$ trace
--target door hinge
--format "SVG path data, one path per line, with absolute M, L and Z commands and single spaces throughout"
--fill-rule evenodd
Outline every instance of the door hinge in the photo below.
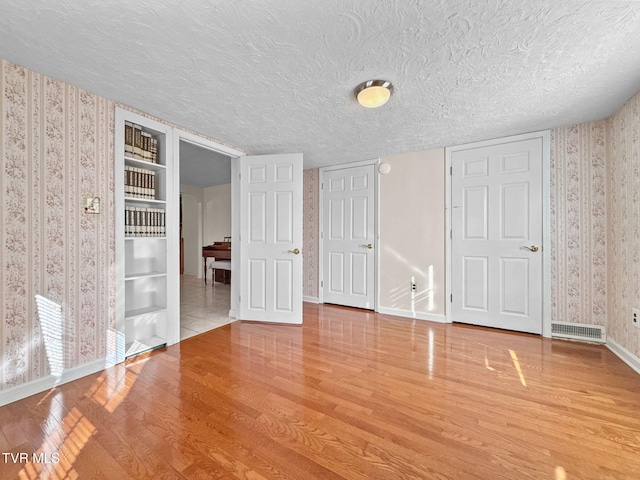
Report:
M 452 166 L 450 166 L 450 175 L 452 175 L 453 171 L 452 170 Z
M 451 293 L 450 298 L 450 302 L 453 302 L 453 296 Z
M 450 239 L 452 239 L 452 230 L 450 230 Z
M 324 188 L 324 182 L 322 182 L 321 185 L 321 190 L 325 189 Z
M 324 234 L 322 231 L 320 237 L 322 239 L 324 238 Z
M 323 287 L 323 281 L 321 281 L 320 284 L 321 287 Z

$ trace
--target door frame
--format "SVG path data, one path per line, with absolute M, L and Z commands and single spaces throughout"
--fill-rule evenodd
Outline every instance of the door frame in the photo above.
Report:
M 368 160 L 348 163 L 319 168 L 318 182 L 319 194 L 319 223 L 318 227 L 319 231 L 318 266 L 318 303 L 324 304 L 324 290 L 323 281 L 324 273 L 323 269 L 324 261 L 324 241 L 323 236 L 324 214 L 323 208 L 324 194 L 323 185 L 324 173 L 329 171 L 340 170 L 354 167 L 373 166 L 375 171 L 374 180 L 374 197 L 373 206 L 374 210 L 373 214 L 374 222 L 373 230 L 376 243 L 374 257 L 374 268 L 373 303 L 375 312 L 379 312 L 378 298 L 379 300 L 379 285 L 378 270 L 380 254 L 379 241 L 379 181 L 378 174 L 379 158 Z
M 452 287 L 451 279 L 452 269 L 452 211 L 451 207 L 452 197 L 452 170 L 451 157 L 453 152 L 463 150 L 486 147 L 507 142 L 514 142 L 539 138 L 542 138 L 542 186 L 542 263 L 542 337 L 551 337 L 551 254 L 550 229 L 551 209 L 550 200 L 551 184 L 550 180 L 551 170 L 550 159 L 551 149 L 550 130 L 545 130 L 459 145 L 445 148 L 445 157 L 447 177 L 445 189 L 445 212 L 446 225 L 445 232 L 449 233 L 446 237 L 446 275 L 445 296 L 448 300 L 445 307 L 445 323 L 452 323 L 456 320 L 452 318 L 450 306 Z
M 184 141 L 214 152 L 230 157 L 231 161 L 231 223 L 232 245 L 235 239 L 235 245 L 239 247 L 239 231 L 240 225 L 239 210 L 239 186 L 238 182 L 239 166 L 236 160 L 241 156 L 245 155 L 245 152 L 227 146 L 199 135 L 176 128 L 174 128 L 174 151 L 176 160 L 174 174 L 178 179 L 177 186 L 178 190 L 180 186 L 180 180 L 179 176 L 180 168 L 180 141 Z M 232 275 L 231 284 L 231 302 L 229 314 L 230 317 L 237 318 L 239 293 L 240 291 L 240 275 Z M 232 270 L 239 271 L 239 252 L 232 256 Z M 180 281 L 175 281 L 178 294 L 179 295 L 179 287 Z M 199 242 L 202 244 L 202 237 Z

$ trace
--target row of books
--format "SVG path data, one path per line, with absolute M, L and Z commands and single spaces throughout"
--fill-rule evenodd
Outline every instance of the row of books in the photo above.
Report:
M 125 120 L 125 133 L 124 137 L 125 151 L 125 155 L 129 156 L 133 158 L 154 163 L 158 163 L 158 140 L 147 132 L 143 131 L 141 126 Z
M 125 196 L 130 197 L 152 199 L 156 199 L 155 180 L 155 171 L 135 167 L 125 166 L 124 190 Z
M 165 211 L 159 208 L 125 207 L 125 237 L 162 237 L 166 235 Z

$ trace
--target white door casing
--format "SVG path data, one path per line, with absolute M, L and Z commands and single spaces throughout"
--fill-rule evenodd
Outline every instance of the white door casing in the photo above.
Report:
M 374 162 L 364 165 L 327 169 L 322 171 L 322 251 L 323 301 L 353 307 L 371 309 L 375 309 L 375 258 L 376 252 L 375 233 L 375 196 L 376 172 Z
M 451 319 L 456 322 L 541 334 L 543 323 L 543 157 L 543 138 L 540 136 L 517 141 L 506 139 L 484 146 L 466 148 L 458 146 L 450 155 L 452 171 L 451 186 Z
M 302 154 L 283 154 L 281 155 L 247 156 L 240 158 L 240 276 L 241 280 L 239 310 L 239 319 L 270 322 L 302 324 Z

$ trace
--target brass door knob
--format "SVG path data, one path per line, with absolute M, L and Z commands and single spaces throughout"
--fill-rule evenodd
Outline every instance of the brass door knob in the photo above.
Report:
M 534 253 L 538 251 L 539 249 L 540 248 L 536 245 L 532 245 L 530 246 L 526 246 L 522 247 L 525 248 Z
M 373 247 L 374 246 L 370 243 L 368 244 L 363 244 L 362 246 L 363 248 L 372 249 Z
M 300 253 L 300 250 L 297 248 L 296 248 L 292 250 L 288 250 L 288 253 L 291 253 L 296 255 Z

